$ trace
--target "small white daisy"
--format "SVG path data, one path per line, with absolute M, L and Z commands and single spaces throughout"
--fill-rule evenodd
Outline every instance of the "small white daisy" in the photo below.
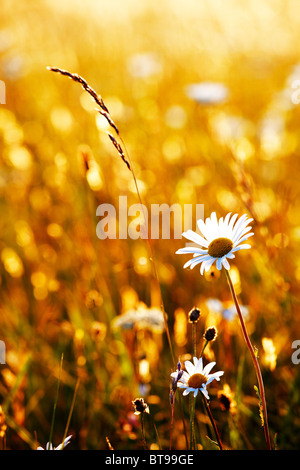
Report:
M 220 376 L 224 375 L 224 371 L 220 371 L 210 374 L 211 369 L 213 368 L 216 363 L 212 362 L 208 364 L 203 368 L 203 362 L 202 358 L 197 359 L 195 356 L 193 359 L 194 364 L 189 361 L 185 361 L 185 367 L 186 371 L 183 371 L 183 373 L 177 384 L 178 388 L 184 388 L 183 395 L 187 395 L 191 392 L 193 393 L 195 398 L 197 396 L 199 389 L 209 401 L 209 396 L 207 391 L 206 386 L 214 380 L 220 381 Z M 178 371 L 171 373 L 171 377 L 176 378 Z
M 192 269 L 197 265 L 201 263 L 200 273 L 202 274 L 209 270 L 215 261 L 217 269 L 221 270 L 222 266 L 227 270 L 231 269 L 228 260 L 235 257 L 234 253 L 242 249 L 249 249 L 252 245 L 242 243 L 255 233 L 248 233 L 252 229 L 248 225 L 254 219 L 248 219 L 246 214 L 242 215 L 237 221 L 238 214 L 234 214 L 230 219 L 231 213 L 228 213 L 225 218 L 221 217 L 218 222 L 215 211 L 205 222 L 201 218 L 197 222 L 198 226 L 203 236 L 202 236 L 191 230 L 183 233 L 184 237 L 200 246 L 201 248 L 191 246 L 179 249 L 176 254 L 193 254 L 193 258 L 185 263 L 184 268 L 190 267 Z
M 70 442 L 72 436 L 71 435 L 67 437 L 66 438 L 63 443 L 60 444 L 55 448 L 54 449 L 52 443 L 47 442 L 46 449 L 40 446 L 36 449 L 39 450 L 61 450 L 67 446 Z

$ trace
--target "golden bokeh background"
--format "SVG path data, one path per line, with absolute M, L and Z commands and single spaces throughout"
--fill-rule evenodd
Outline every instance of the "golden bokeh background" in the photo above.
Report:
M 300 78 L 300 6 L 298 0 L 161 0 L 157 5 L 149 0 L 60 0 L 1 0 L 0 78 L 5 85 L 5 103 L 0 105 L 0 338 L 6 345 L 6 364 L 0 365 L 0 400 L 7 428 L 0 435 L 2 445 L 9 449 L 25 449 L 47 444 L 58 382 L 60 383 L 53 437 L 54 446 L 62 442 L 76 384 L 80 380 L 68 432 L 73 435 L 69 449 L 108 449 L 107 438 L 115 449 L 142 449 L 139 418 L 133 412 L 131 401 L 140 395 L 145 398 L 165 449 L 169 446 L 170 409 L 169 402 L 170 372 L 174 370 L 162 324 L 156 319 L 159 297 L 145 240 L 99 240 L 96 235 L 96 207 L 104 202 L 118 207 L 119 196 L 128 196 L 128 205 L 138 203 L 133 177 L 106 135 L 107 125 L 90 96 L 77 84 L 46 69 L 49 65 L 80 74 L 102 97 L 119 129 L 133 165 L 144 204 L 204 204 L 205 217 L 215 210 L 219 218 L 229 212 L 247 213 L 253 220 L 255 236 L 251 238 L 252 250 L 239 253 L 230 270 L 241 302 L 245 308 L 248 329 L 258 353 L 265 384 L 271 435 L 282 449 L 299 449 L 299 366 L 291 362 L 293 341 L 300 339 L 299 315 L 300 241 L 299 181 L 300 113 L 295 85 Z M 205 360 L 217 360 L 217 370 L 224 370 L 223 381 L 211 386 L 211 406 L 226 448 L 265 448 L 254 387 L 256 378 L 233 310 L 225 275 L 214 271 L 205 276 L 182 268 L 186 258 L 175 254 L 185 240 L 152 240 L 153 251 L 176 358 L 187 359 L 191 353 L 191 332 L 186 313 L 196 304 L 202 312 L 197 329 L 199 350 L 205 328 L 214 324 L 218 330 L 217 340 L 205 351 Z M 185 442 L 180 413 L 176 410 L 173 448 L 184 449 Z M 223 409 L 217 393 L 224 387 L 231 392 L 234 411 Z M 207 435 L 207 419 L 199 404 L 197 415 L 200 436 Z M 218 87 L 203 97 L 192 85 L 210 82 Z M 148 445 L 155 449 L 156 437 L 150 420 L 147 424 Z M 211 442 L 202 437 L 202 448 L 214 448 Z M 182 404 L 188 420 L 188 402 Z

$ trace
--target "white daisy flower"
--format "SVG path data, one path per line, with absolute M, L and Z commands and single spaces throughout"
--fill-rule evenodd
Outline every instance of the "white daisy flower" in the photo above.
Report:
M 49 441 L 46 445 L 46 449 L 40 446 L 36 449 L 39 450 L 61 450 L 67 446 L 70 442 L 72 436 L 71 435 L 67 437 L 66 438 L 63 443 L 60 444 L 55 448 L 54 449 L 52 443 L 49 443 Z
M 186 371 L 184 371 L 177 384 L 178 388 L 184 388 L 183 395 L 188 395 L 189 393 L 193 393 L 195 398 L 197 396 L 199 389 L 209 401 L 209 396 L 207 391 L 206 386 L 214 380 L 220 381 L 220 376 L 224 375 L 224 371 L 220 371 L 210 374 L 211 370 L 217 362 L 212 362 L 208 364 L 203 368 L 203 361 L 201 357 L 198 360 L 195 356 L 193 359 L 194 364 L 189 361 L 185 361 L 185 367 Z M 176 378 L 178 371 L 171 373 L 171 377 Z
M 231 213 L 228 213 L 225 218 L 221 217 L 218 222 L 215 211 L 205 222 L 201 218 L 197 222 L 198 226 L 203 236 L 202 236 L 191 230 L 182 233 L 184 237 L 200 246 L 200 248 L 191 246 L 179 249 L 176 254 L 193 254 L 193 258 L 185 263 L 184 268 L 190 267 L 192 270 L 196 265 L 201 264 L 200 270 L 201 274 L 209 270 L 215 261 L 218 270 L 222 270 L 222 266 L 229 271 L 230 267 L 228 260 L 236 257 L 234 253 L 242 249 L 249 249 L 252 245 L 242 243 L 255 233 L 248 233 L 252 229 L 248 225 L 254 219 L 248 219 L 246 214 L 242 215 L 238 220 L 238 214 L 234 214 L 230 219 Z

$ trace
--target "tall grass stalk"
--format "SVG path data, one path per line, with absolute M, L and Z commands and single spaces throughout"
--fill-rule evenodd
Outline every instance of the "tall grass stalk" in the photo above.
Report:
M 68 431 L 72 414 L 73 412 L 74 407 L 77 393 L 80 381 L 80 379 L 78 378 L 76 383 L 72 401 L 68 417 L 63 438 L 61 450 L 62 449 L 64 448 L 64 444 Z
M 55 417 L 57 404 L 59 391 L 61 375 L 63 360 L 63 355 L 62 353 L 60 364 L 59 374 L 56 391 L 55 401 L 54 401 L 52 417 L 50 430 L 49 439 L 49 447 L 52 442 L 52 439 L 54 427 Z
M 209 403 L 206 398 L 203 394 L 201 394 L 204 405 L 209 418 L 215 433 L 220 450 L 223 450 L 223 446 L 222 443 L 218 430 L 217 426 L 215 422 L 212 414 L 210 408 Z M 203 357 L 203 354 L 205 349 L 209 342 L 207 339 L 204 344 L 201 352 L 200 357 Z
M 231 293 L 237 312 L 242 330 L 244 339 L 249 350 L 255 369 L 258 382 L 259 393 L 260 397 L 263 414 L 263 423 L 264 432 L 267 448 L 268 450 L 272 450 L 271 445 L 268 423 L 267 412 L 267 408 L 264 387 L 263 380 L 261 372 L 256 353 L 253 347 L 249 337 L 243 317 L 240 308 L 235 290 L 228 270 L 225 270 L 226 275 L 229 286 Z

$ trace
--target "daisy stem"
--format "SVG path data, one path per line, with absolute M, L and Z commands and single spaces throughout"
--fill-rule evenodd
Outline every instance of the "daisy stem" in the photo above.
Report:
M 271 445 L 268 425 L 267 414 L 267 409 L 265 395 L 264 386 L 261 372 L 260 368 L 255 351 L 250 340 L 242 314 L 239 305 L 235 291 L 229 272 L 225 269 L 226 276 L 239 318 L 243 334 L 245 340 L 253 361 L 255 367 L 259 388 L 262 405 L 264 421 L 263 425 L 264 429 L 265 438 L 268 450 L 272 450 Z
M 223 450 L 222 442 L 221 441 L 217 427 L 212 415 L 209 405 L 209 404 L 205 396 L 203 395 L 202 394 L 203 401 L 210 420 L 215 432 L 220 449 L 221 450 Z M 203 346 L 200 357 L 202 357 L 205 349 L 209 341 L 207 340 L 206 340 Z
M 149 414 L 149 415 L 151 418 L 155 432 L 159 448 L 160 451 L 161 449 L 161 445 L 159 436 L 157 428 L 154 420 L 152 416 L 152 415 Z
M 144 413 L 141 413 L 141 424 L 142 438 L 143 442 L 144 450 L 147 450 L 146 438 L 145 437 L 144 420 Z
M 200 357 L 202 357 L 205 349 L 209 341 L 207 339 L 203 347 L 201 352 Z
M 208 415 L 214 430 L 220 450 L 223 450 L 223 447 L 218 430 L 215 422 L 211 412 L 209 404 L 206 398 L 203 394 L 201 394 L 203 399 L 204 404 Z
M 194 450 L 196 449 L 195 428 L 194 418 L 195 412 L 195 406 L 196 398 L 193 396 L 191 396 L 190 401 L 190 450 Z M 193 357 L 196 357 L 196 322 L 192 322 L 192 335 L 193 353 Z
M 74 393 L 69 414 L 63 438 L 61 450 L 62 448 L 63 450 L 65 441 L 67 435 L 73 411 L 78 388 L 79 386 L 80 380 L 78 377 L 76 384 Z
M 61 375 L 63 360 L 63 355 L 62 353 L 60 365 L 59 374 L 56 391 L 55 401 L 54 401 L 52 418 L 51 423 L 51 425 L 49 437 L 49 448 L 53 440 L 52 439 L 55 419 L 56 409 L 58 398 L 59 390 Z
M 173 401 L 171 409 L 171 418 L 170 435 L 170 446 L 169 448 L 171 451 L 172 447 L 172 439 L 173 429 L 174 415 L 175 399 L 175 395 L 173 398 Z
M 190 450 L 195 450 L 195 425 L 194 421 L 195 407 L 195 403 L 196 399 L 192 394 L 190 397 Z
M 193 351 L 193 357 L 196 357 L 196 324 L 194 321 L 192 324 L 192 335 Z

